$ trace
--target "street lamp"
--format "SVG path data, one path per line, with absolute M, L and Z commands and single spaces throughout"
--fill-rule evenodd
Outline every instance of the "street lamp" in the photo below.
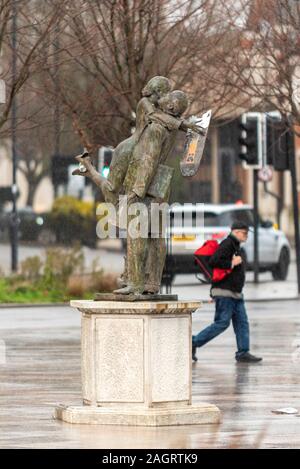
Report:
M 13 272 L 17 271 L 18 265 L 18 225 L 17 202 L 17 198 L 18 192 L 16 176 L 17 176 L 17 151 L 16 126 L 17 120 L 16 97 L 14 94 L 12 101 L 12 122 L 11 124 L 12 138 L 12 204 L 13 204 L 10 222 L 11 246 L 11 269 Z M 17 44 L 17 0 L 12 0 L 12 31 L 11 35 L 12 45 L 12 84 L 14 84 L 16 80 L 17 54 L 16 48 Z

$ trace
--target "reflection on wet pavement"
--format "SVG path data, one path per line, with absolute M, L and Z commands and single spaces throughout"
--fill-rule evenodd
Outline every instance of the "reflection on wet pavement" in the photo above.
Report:
M 280 302 L 248 304 L 251 327 L 252 352 L 263 355 L 264 361 L 256 365 L 238 364 L 234 361 L 235 339 L 231 329 L 198 351 L 198 362 L 193 365 L 193 402 L 209 402 L 217 405 L 222 411 L 222 422 L 218 425 L 167 427 L 154 428 L 74 425 L 52 420 L 53 409 L 57 403 L 80 404 L 80 314 L 68 307 L 22 308 L 0 309 L 0 338 L 6 345 L 6 363 L 0 362 L 0 415 L 1 421 L 0 448 L 196 448 L 252 447 L 275 448 L 295 448 L 300 446 L 300 420 L 297 416 L 272 414 L 271 410 L 283 407 L 295 407 L 300 409 L 300 356 L 296 354 L 295 345 L 300 339 L 300 301 L 290 301 L 286 303 Z M 213 319 L 213 305 L 206 306 L 194 314 L 193 326 L 194 332 L 198 331 Z

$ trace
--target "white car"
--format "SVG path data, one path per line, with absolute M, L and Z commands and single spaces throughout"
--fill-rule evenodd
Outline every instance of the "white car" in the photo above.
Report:
M 195 264 L 193 255 L 194 251 L 202 245 L 205 240 L 210 239 L 221 241 L 228 236 L 232 223 L 237 220 L 245 222 L 251 227 L 253 223 L 253 209 L 250 205 L 232 204 L 186 204 L 173 207 L 171 211 L 171 235 L 168 242 L 167 251 L 168 252 L 165 273 L 169 279 L 180 273 L 199 273 L 199 267 Z M 286 280 L 290 261 L 290 246 L 287 238 L 281 230 L 276 229 L 271 221 L 261 221 L 258 229 L 259 259 L 259 271 L 271 271 L 274 280 Z M 247 270 L 253 270 L 254 253 L 253 244 L 253 232 L 249 231 L 248 241 L 242 245 L 247 261 Z M 178 226 L 178 217 L 184 217 L 189 219 L 183 226 Z

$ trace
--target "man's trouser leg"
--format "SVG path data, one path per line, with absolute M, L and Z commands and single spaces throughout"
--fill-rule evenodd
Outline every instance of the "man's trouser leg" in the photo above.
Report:
M 147 256 L 146 269 L 146 281 L 145 290 L 151 293 L 155 293 L 159 292 L 161 283 L 162 274 L 164 266 L 166 254 L 166 247 L 165 238 L 161 236 L 157 238 L 149 238 L 148 243 L 149 248 Z
M 145 268 L 147 249 L 147 245 L 148 239 L 139 237 L 134 239 L 127 235 L 127 285 L 133 288 L 136 293 L 143 293 L 145 285 Z
M 150 226 L 149 241 L 148 243 L 149 249 L 147 257 L 146 272 L 146 291 L 154 293 L 159 292 L 160 289 L 162 276 L 166 257 L 166 233 L 168 218 L 168 211 L 169 207 L 168 203 L 170 190 L 169 189 L 166 195 L 164 201 L 159 201 L 156 199 L 148 198 L 149 210 L 149 215 L 151 223 Z
M 238 350 L 236 353 L 236 357 L 240 356 L 249 351 L 250 347 L 250 343 L 249 324 L 245 306 L 244 300 L 235 300 L 234 311 L 232 317 L 232 321 L 234 330 L 236 337 L 237 346 Z
M 199 333 L 192 337 L 192 342 L 193 346 L 198 347 L 202 346 L 220 334 L 224 331 L 229 327 L 232 316 L 234 309 L 234 301 L 232 298 L 222 297 L 215 297 L 215 312 L 214 323 L 207 327 Z

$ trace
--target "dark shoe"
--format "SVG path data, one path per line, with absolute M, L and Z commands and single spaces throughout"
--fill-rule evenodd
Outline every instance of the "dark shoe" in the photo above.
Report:
M 236 356 L 236 360 L 239 362 L 252 363 L 258 362 L 263 360 L 262 359 L 261 357 L 257 357 L 248 352 L 245 353 L 239 356 Z
M 198 360 L 197 355 L 196 357 L 196 353 L 197 347 L 196 346 L 192 346 L 192 360 L 195 362 L 199 361 Z

